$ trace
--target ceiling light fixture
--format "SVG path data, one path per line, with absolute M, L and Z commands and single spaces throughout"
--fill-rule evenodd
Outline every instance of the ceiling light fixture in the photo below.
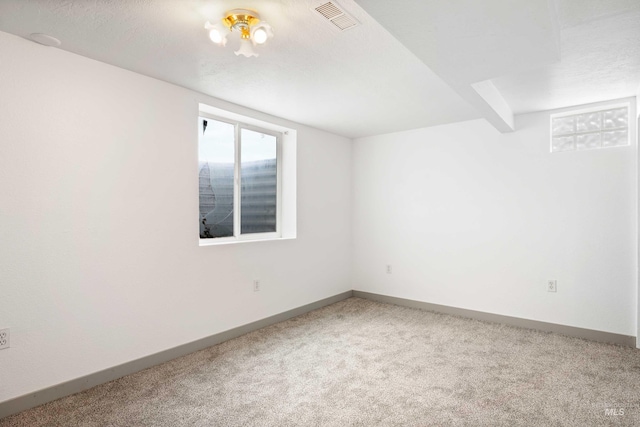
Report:
M 256 11 L 247 9 L 234 9 L 226 13 L 220 24 L 211 24 L 208 20 L 205 25 L 205 29 L 209 30 L 209 36 L 212 42 L 220 46 L 225 46 L 227 42 L 227 36 L 235 30 L 240 33 L 240 46 L 238 50 L 234 52 L 237 55 L 243 55 L 247 57 L 258 56 L 253 47 L 257 45 L 264 44 L 268 39 L 273 37 L 273 30 L 271 26 L 265 22 L 260 20 L 260 16 Z

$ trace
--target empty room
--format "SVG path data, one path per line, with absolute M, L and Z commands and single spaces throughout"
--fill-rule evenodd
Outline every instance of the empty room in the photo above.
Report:
M 640 368 L 638 268 L 638 125 L 640 121 L 640 1 L 633 0 L 0 0 L 0 427 L 32 426 L 561 426 L 640 425 Z

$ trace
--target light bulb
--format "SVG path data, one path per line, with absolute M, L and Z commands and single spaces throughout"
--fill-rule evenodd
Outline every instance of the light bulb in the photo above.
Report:
M 259 28 L 254 31 L 253 36 L 254 43 L 261 44 L 265 43 L 268 37 L 266 30 L 263 28 Z
M 219 29 L 215 28 L 214 28 L 209 32 L 209 36 L 212 42 L 218 44 L 222 43 L 223 39 L 222 33 L 221 33 Z

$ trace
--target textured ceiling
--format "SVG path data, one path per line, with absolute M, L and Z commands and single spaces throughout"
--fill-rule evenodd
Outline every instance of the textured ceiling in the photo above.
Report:
M 441 1 L 395 0 L 392 8 L 387 0 L 357 0 L 360 5 L 429 66 L 451 82 L 472 83 L 483 81 L 502 74 L 526 68 L 531 64 L 543 64 L 558 60 L 558 50 L 556 44 L 556 30 L 547 0 L 455 0 Z
M 480 115 L 418 59 L 351 0 L 339 0 L 340 4 L 363 25 L 341 33 L 311 11 L 307 0 L 240 1 L 152 0 L 103 1 L 87 0 L 0 0 L 0 30 L 25 37 L 34 32 L 47 33 L 63 41 L 60 48 L 261 111 L 350 137 L 364 136 L 476 118 Z M 264 20 L 274 27 L 275 37 L 259 49 L 260 58 L 237 57 L 233 52 L 237 40 L 231 40 L 225 49 L 212 45 L 203 27 L 206 20 L 214 20 L 226 10 L 239 7 L 257 9 Z
M 536 111 L 636 95 L 640 84 L 640 0 L 348 0 L 336 0 L 361 23 L 359 27 L 340 33 L 310 10 L 311 0 L 0 0 L 0 30 L 27 38 L 32 33 L 47 33 L 61 40 L 63 49 L 258 110 L 352 138 L 484 117 L 502 131 L 512 129 L 513 113 Z M 237 57 L 232 53 L 238 40 L 232 39 L 225 49 L 211 44 L 203 27 L 205 20 L 215 21 L 226 10 L 239 7 L 258 9 L 264 19 L 274 27 L 275 37 L 259 49 L 260 58 Z
M 495 85 L 516 114 L 564 107 L 638 95 L 640 81 L 640 0 L 558 0 L 556 4 L 561 31 L 559 60 L 550 64 L 504 75 L 493 80 Z
M 505 117 L 520 113 L 552 109 L 636 95 L 640 81 L 640 0 L 461 0 L 439 1 L 395 0 L 391 9 L 387 0 L 356 0 L 364 9 L 471 104 L 482 112 L 483 102 L 477 102 L 478 94 L 469 88 L 490 87 L 489 95 L 498 102 L 484 102 L 491 109 L 501 108 Z M 490 120 L 489 109 L 485 108 L 482 115 Z M 501 130 L 500 119 L 492 123 Z

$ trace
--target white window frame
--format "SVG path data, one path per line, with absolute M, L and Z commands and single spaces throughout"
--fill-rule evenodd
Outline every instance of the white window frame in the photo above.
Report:
M 220 121 L 234 126 L 234 227 L 233 236 L 203 239 L 199 237 L 199 246 L 207 246 L 245 242 L 286 239 L 296 238 L 295 187 L 295 176 L 285 177 L 284 167 L 285 159 L 283 145 L 283 140 L 288 140 L 287 170 L 295 175 L 295 147 L 296 131 L 270 124 L 232 113 L 228 113 L 216 108 L 200 104 L 198 119 L 198 128 L 201 129 L 201 120 L 206 119 Z M 241 234 L 241 227 L 241 149 L 242 128 L 276 137 L 276 198 L 276 232 Z M 283 203 L 284 197 L 283 187 L 285 179 L 287 180 L 287 206 Z M 285 215 L 287 220 L 284 225 Z M 198 138 L 198 146 L 200 142 Z
M 605 149 L 629 147 L 631 145 L 633 130 L 633 112 L 630 101 L 625 102 L 603 103 L 586 108 L 573 109 L 550 115 L 549 124 L 549 152 L 553 154 L 569 152 L 578 152 Z M 578 132 L 568 133 L 564 135 L 553 135 L 553 123 L 554 119 L 579 115 L 588 113 L 603 112 L 609 110 L 617 109 L 618 108 L 627 108 L 627 142 L 623 145 L 607 146 L 609 147 L 602 146 L 580 150 L 576 149 L 572 150 L 553 151 L 553 138 L 560 136 L 575 136 L 593 133 L 601 133 L 604 131 L 620 130 L 624 128 L 602 129 L 598 131 L 584 132 Z

